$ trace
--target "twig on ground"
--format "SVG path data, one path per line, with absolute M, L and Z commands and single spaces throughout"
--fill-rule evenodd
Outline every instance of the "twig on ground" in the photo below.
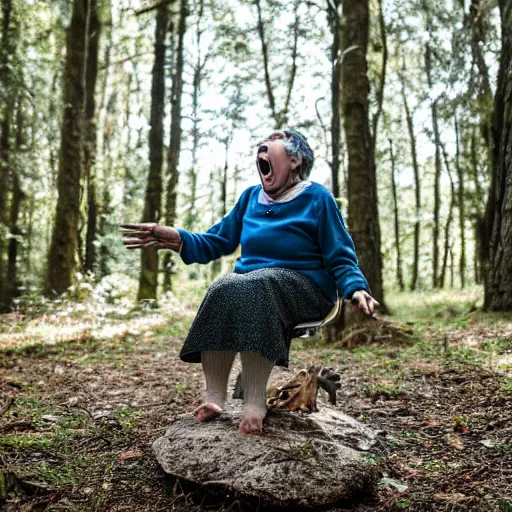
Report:
M 10 397 L 8 397 L 4 405 L 1 406 L 0 411 L 0 417 L 7 413 L 14 403 L 14 399 L 11 395 Z

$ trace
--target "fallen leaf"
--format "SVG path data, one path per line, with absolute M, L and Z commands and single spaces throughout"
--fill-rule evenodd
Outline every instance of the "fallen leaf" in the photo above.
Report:
M 52 423 L 56 423 L 59 421 L 60 417 L 61 416 L 47 415 L 42 415 L 41 418 L 43 420 Z
M 406 484 L 391 478 L 383 478 L 378 482 L 382 485 L 386 485 L 392 487 L 394 487 L 397 491 L 402 492 L 408 489 L 408 485 Z
M 466 501 L 472 499 L 472 498 L 461 493 L 437 493 L 435 494 L 435 498 L 436 500 L 445 501 Z
M 139 458 L 144 456 L 143 452 L 139 451 L 128 451 L 128 452 L 121 453 L 119 457 L 119 461 L 121 462 L 134 459 Z
M 457 436 L 447 436 L 447 440 L 450 446 L 454 448 L 459 450 L 463 450 L 464 448 L 464 444 L 462 440 Z

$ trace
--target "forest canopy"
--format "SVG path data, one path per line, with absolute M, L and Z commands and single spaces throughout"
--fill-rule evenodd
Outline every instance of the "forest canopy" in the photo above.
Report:
M 351 2 L 298 0 L 162 1 L 113 0 L 3 1 L 1 68 L 0 280 L 3 310 L 14 306 L 19 297 L 44 293 L 53 297 L 80 283 L 94 284 L 113 274 L 139 280 L 139 299 L 156 299 L 158 286 L 170 291 L 174 272 L 208 281 L 232 267 L 233 258 L 204 267 L 186 267 L 174 256 L 147 251 L 142 256 L 123 250 L 117 226 L 122 222 L 157 222 L 203 232 L 228 212 L 246 186 L 259 183 L 255 162 L 256 143 L 275 129 L 290 126 L 306 134 L 317 158 L 311 178 L 331 188 L 355 241 L 361 265 L 374 289 L 421 290 L 483 283 L 486 206 L 493 167 L 494 136 L 493 113 L 502 42 L 499 4 L 481 0 L 433 1 L 371 0 L 361 18 L 351 17 Z M 351 134 L 358 126 L 350 101 L 367 103 L 367 135 L 364 150 L 351 145 Z M 370 195 L 359 196 L 360 173 L 353 164 L 358 154 L 367 156 L 370 180 L 361 185 Z M 360 224 L 362 204 L 372 212 L 366 224 Z M 359 75 L 367 81 L 350 87 Z M 368 40 L 356 40 L 362 33 Z

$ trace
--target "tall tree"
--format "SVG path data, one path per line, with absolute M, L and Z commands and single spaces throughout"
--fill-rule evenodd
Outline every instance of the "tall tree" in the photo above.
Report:
M 205 29 L 202 24 L 204 13 L 204 0 L 198 0 L 196 4 L 196 29 L 195 33 L 196 59 L 193 68 L 192 114 L 192 141 L 191 160 L 187 175 L 188 177 L 188 205 L 184 220 L 184 228 L 191 231 L 196 220 L 198 167 L 198 154 L 200 138 L 200 121 L 201 113 L 200 104 L 201 88 L 205 73 L 205 68 L 210 55 L 209 50 L 203 58 L 202 51 L 202 37 Z
M 439 287 L 444 288 L 449 255 L 452 253 L 453 241 L 451 234 L 451 226 L 453 219 L 453 212 L 456 201 L 456 194 L 454 182 L 446 149 L 444 144 L 442 144 L 442 151 L 446 169 L 450 182 L 450 187 L 451 195 L 448 213 L 445 226 L 444 250 L 440 274 L 438 283 Z M 451 273 L 453 275 L 453 260 L 452 258 Z M 453 276 L 451 281 L 453 282 Z
M 281 108 L 277 107 L 275 89 L 270 76 L 271 64 L 271 57 L 269 49 L 268 32 L 265 27 L 265 23 L 262 12 L 261 0 L 254 0 L 257 11 L 257 25 L 262 54 L 265 86 L 271 114 L 275 124 L 275 128 L 280 128 L 284 126 L 288 123 L 289 110 L 291 98 L 297 72 L 297 66 L 298 46 L 300 32 L 299 13 L 300 0 L 294 0 L 294 19 L 292 27 L 292 31 L 291 66 L 287 78 L 285 98 Z
M 405 111 L 407 128 L 409 137 L 413 171 L 414 175 L 415 206 L 414 225 L 414 244 L 413 261 L 410 285 L 410 290 L 413 291 L 417 288 L 418 282 L 419 268 L 420 236 L 421 192 L 421 185 L 419 167 L 417 158 L 416 135 L 414 131 L 414 123 L 413 114 L 409 106 L 406 89 L 405 78 L 406 69 L 404 56 L 402 55 L 401 69 L 399 71 L 401 86 L 401 93 Z
M 441 200 L 440 187 L 442 166 L 441 157 L 441 145 L 438 120 L 438 109 L 437 98 L 430 98 L 432 130 L 434 139 L 435 157 L 434 194 L 432 240 L 433 247 L 432 266 L 432 283 L 434 288 L 439 286 L 439 249 L 440 227 L 440 214 Z M 433 61 L 432 39 L 433 35 L 432 20 L 431 13 L 425 3 L 426 28 L 428 35 L 428 39 L 425 45 L 425 51 L 424 55 L 428 86 L 431 94 L 433 94 Z
M 63 75 L 63 102 L 64 108 L 62 124 L 58 179 L 58 196 L 53 233 L 48 255 L 46 289 L 47 293 L 63 293 L 73 283 L 77 260 L 80 193 L 80 182 L 83 168 L 82 155 L 82 144 L 84 124 L 85 86 L 84 74 L 86 66 L 87 21 L 96 0 L 73 0 L 71 22 L 67 30 L 66 41 L 66 57 Z
M 181 0 L 177 40 L 176 61 L 173 73 L 171 96 L 171 117 L 170 140 L 167 158 L 168 176 L 166 210 L 165 220 L 167 225 L 172 226 L 175 224 L 177 212 L 177 187 L 179 175 L 179 162 L 181 146 L 182 127 L 181 122 L 182 114 L 181 110 L 183 87 L 184 51 L 184 41 L 186 30 L 186 21 L 188 13 L 187 0 Z M 164 265 L 165 269 L 164 280 L 164 289 L 167 291 L 171 289 L 172 261 L 173 263 L 172 255 L 169 250 L 165 256 Z
M 372 139 L 369 120 L 369 83 L 367 73 L 367 56 L 369 24 L 369 11 L 368 0 L 343 0 L 342 35 L 342 46 L 343 56 L 341 76 L 342 90 L 342 110 L 348 155 L 348 222 L 359 259 L 360 267 L 367 278 L 375 298 L 383 305 L 381 245 L 374 156 L 372 150 Z
M 2 23 L 0 55 L 0 74 L 3 83 L 1 100 L 2 100 L 0 127 L 0 310 L 5 306 L 4 296 L 6 283 L 4 255 L 5 249 L 4 237 L 1 232 L 7 233 L 9 218 L 7 201 L 9 188 L 10 144 L 11 115 L 13 110 L 13 103 L 14 99 L 12 83 L 13 79 L 12 66 L 9 62 L 9 57 L 13 52 L 15 43 L 12 28 L 12 0 L 2 0 Z
M 16 124 L 15 149 L 17 158 L 16 164 L 11 167 L 12 171 L 12 195 L 10 209 L 10 230 L 11 236 L 8 247 L 8 258 L 6 287 L 6 304 L 19 294 L 18 270 L 18 266 L 17 262 L 18 258 L 19 238 L 21 233 L 18 223 L 21 205 L 24 195 L 22 190 L 20 177 L 22 168 L 21 159 L 24 142 L 23 107 L 23 102 L 21 96 L 19 96 L 16 112 Z
M 111 196 L 109 179 L 112 165 L 111 150 L 111 134 L 113 130 L 111 126 L 112 108 L 116 96 L 114 90 L 109 97 L 107 91 L 112 75 L 111 57 L 113 36 L 112 15 L 112 6 L 109 1 L 103 20 L 105 39 L 104 52 L 102 61 L 103 65 L 103 73 L 99 93 L 98 120 L 99 129 L 98 134 L 99 141 L 98 154 L 100 162 L 96 169 L 102 168 L 101 199 L 101 205 L 98 226 L 98 233 L 100 240 L 99 248 L 98 275 L 104 278 L 108 273 L 109 247 L 106 240 L 108 220 L 111 214 Z M 123 193 L 123 205 L 125 199 Z
M 341 0 L 327 0 L 327 9 L 328 21 L 332 36 L 332 41 L 330 51 L 331 71 L 331 162 L 330 160 L 331 173 L 332 193 L 339 204 L 340 194 L 341 196 L 339 180 L 341 130 L 340 96 L 341 90 Z
M 485 24 L 486 8 L 482 0 L 470 0 L 468 11 L 465 16 L 465 27 L 469 29 L 471 34 L 470 41 L 471 50 L 473 61 L 478 71 L 478 76 L 476 82 L 479 88 L 477 92 L 478 96 L 478 103 L 480 114 L 480 122 L 481 130 L 488 150 L 489 160 L 488 158 L 489 170 L 492 166 L 493 150 L 492 119 L 493 105 L 493 100 L 490 82 L 489 68 L 485 60 L 483 45 L 486 41 L 487 36 Z M 464 2 L 460 0 L 462 4 L 464 7 Z
M 502 48 L 494 112 L 494 138 L 495 142 L 492 179 L 488 202 L 486 225 L 490 243 L 486 259 L 487 263 L 485 285 L 485 308 L 492 310 L 512 310 L 512 127 L 512 0 L 500 0 L 500 7 L 502 34 Z
M 484 195 L 480 181 L 480 174 L 478 160 L 478 146 L 475 126 L 471 131 L 470 156 L 472 175 L 475 190 L 474 205 L 476 216 L 475 214 L 473 219 L 474 223 L 475 241 L 476 243 L 474 261 L 474 274 L 476 283 L 481 285 L 483 278 L 483 273 L 484 261 L 486 258 L 485 252 L 487 247 L 487 236 L 485 232 L 485 223 L 484 216 L 482 212 L 481 202 Z
M 391 169 L 391 184 L 393 200 L 394 222 L 395 241 L 396 251 L 396 269 L 397 279 L 401 292 L 405 289 L 403 277 L 402 266 L 399 223 L 398 202 L 396 180 L 395 157 L 393 147 L 393 141 L 389 138 L 389 145 Z
M 169 26 L 169 14 L 167 5 L 163 5 L 157 9 L 156 20 L 154 54 L 154 61 L 152 73 L 151 106 L 149 142 L 149 155 L 150 165 L 145 197 L 144 210 L 142 221 L 158 223 L 161 217 L 162 187 L 163 146 L 164 126 L 165 96 L 165 72 L 166 38 Z M 158 270 L 158 252 L 155 248 L 142 249 L 141 256 L 141 270 L 139 282 L 138 300 L 149 299 L 157 300 Z
M 458 179 L 457 198 L 459 213 L 460 242 L 461 244 L 459 266 L 460 282 L 461 288 L 465 288 L 466 256 L 466 242 L 465 225 L 466 219 L 465 196 L 465 177 L 461 163 L 460 138 L 457 116 L 456 112 L 454 118 L 456 152 L 455 159 L 455 163 Z
M 98 58 L 101 27 L 98 11 L 97 0 L 90 0 L 87 27 L 85 86 L 85 114 L 83 140 L 84 162 L 84 172 L 86 181 L 87 197 L 87 226 L 85 251 L 84 270 L 93 272 L 95 263 L 95 247 L 98 210 L 96 192 L 96 168 L 95 170 L 97 133 L 96 126 L 96 103 L 95 99 L 98 70 Z
M 378 133 L 379 133 L 378 128 L 381 114 L 383 109 L 384 93 L 386 81 L 387 64 L 388 60 L 387 31 L 383 11 L 382 0 L 378 0 L 379 14 L 379 25 L 382 48 L 382 61 L 378 87 L 376 93 L 377 108 L 372 118 L 372 150 L 374 162 L 375 162 L 375 155 Z

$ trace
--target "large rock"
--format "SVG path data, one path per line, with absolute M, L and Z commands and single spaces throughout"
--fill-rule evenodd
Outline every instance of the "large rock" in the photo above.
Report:
M 242 417 L 241 401 L 232 401 L 224 414 L 208 423 L 199 424 L 191 414 L 182 415 L 170 425 L 166 433 L 153 443 L 153 450 L 158 461 L 166 473 L 217 492 L 221 495 L 243 500 L 249 503 L 256 501 L 263 507 L 324 507 L 328 505 L 357 502 L 373 494 L 377 478 L 375 466 L 362 454 L 372 447 L 379 434 L 325 403 L 319 403 L 320 412 L 303 415 L 271 409 L 265 421 L 263 435 L 245 435 L 238 433 L 238 425 Z

